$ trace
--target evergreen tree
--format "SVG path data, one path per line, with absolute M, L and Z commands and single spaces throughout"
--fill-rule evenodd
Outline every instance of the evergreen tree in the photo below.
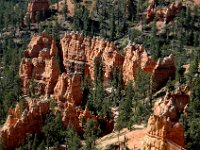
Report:
M 44 150 L 45 148 L 45 143 L 43 139 L 42 141 L 39 145 L 37 149 L 38 150 Z
M 83 148 L 85 150 L 95 150 L 96 148 L 96 141 L 98 136 L 100 132 L 100 130 L 98 128 L 96 120 L 90 119 L 88 119 L 86 123 L 84 136 L 85 140 L 85 144 Z
M 54 119 L 53 114 L 49 114 L 47 117 L 46 124 L 43 128 L 43 131 L 46 137 L 46 141 L 47 147 L 52 146 L 57 146 L 59 144 L 63 144 L 65 140 L 66 132 L 65 133 L 61 118 L 61 114 L 59 112 Z
M 189 82 L 190 83 L 195 75 L 198 74 L 198 60 L 196 56 L 193 61 L 192 61 L 188 70 L 187 77 L 187 79 Z
M 31 29 L 31 23 L 30 16 L 29 14 L 26 18 L 26 23 L 28 31 L 29 30 Z
M 144 72 L 139 68 L 136 71 L 136 73 L 134 85 L 135 96 L 134 96 L 136 100 L 139 100 L 147 97 L 148 96 L 149 96 L 151 88 L 150 90 L 150 75 Z
M 65 1 L 63 9 L 63 13 L 65 20 L 67 19 L 68 9 L 66 0 Z
M 66 135 L 67 133 L 66 141 L 67 149 L 72 150 L 79 150 L 81 147 L 80 137 L 78 135 L 76 131 L 72 128 L 68 128 L 67 131 Z
M 87 77 L 85 77 L 83 82 L 82 85 L 83 96 L 82 100 L 82 104 L 81 105 L 84 110 L 87 103 L 88 97 L 89 99 L 90 89 L 90 85 L 89 78 Z
M 110 32 L 112 32 L 110 33 L 110 40 L 113 41 L 115 37 L 115 30 L 116 30 L 116 25 L 115 25 L 115 15 L 114 15 L 114 10 L 112 10 L 112 12 L 111 12 L 111 18 L 110 18 Z M 114 8 L 113 8 L 114 9 Z
M 191 94 L 191 99 L 189 105 L 189 115 L 190 116 L 186 117 L 185 125 L 185 129 L 186 141 L 187 149 L 192 150 L 198 150 L 200 146 L 199 140 L 200 138 L 200 124 L 199 126 L 200 118 L 200 111 L 199 113 L 200 107 L 200 79 L 199 77 L 193 80 L 195 81 L 191 82 L 193 83 L 191 89 L 192 87 Z
M 94 69 L 95 75 L 95 84 L 94 82 L 95 88 L 93 93 L 93 97 L 94 101 L 93 105 L 95 108 L 95 112 L 99 115 L 101 116 L 99 117 L 106 117 L 102 115 L 108 114 L 106 113 L 105 112 L 105 108 L 107 108 L 107 112 L 109 111 L 107 106 L 107 102 L 105 102 L 106 93 L 104 89 L 103 82 L 103 68 L 101 60 L 97 59 L 94 60 L 95 65 Z
M 39 28 L 39 24 L 42 18 L 41 17 L 41 12 L 37 11 L 36 14 L 35 19 L 38 25 L 38 29 Z
M 83 15 L 83 30 L 86 35 L 88 34 L 89 26 L 89 13 L 87 9 L 85 7 Z
M 132 124 L 132 117 L 133 113 L 132 109 L 133 105 L 133 98 L 134 94 L 133 90 L 133 86 L 132 82 L 129 82 L 126 87 L 125 92 L 126 90 L 126 94 L 124 100 L 120 102 L 119 111 L 119 115 L 117 119 L 117 121 L 116 130 L 120 131 L 121 129 L 126 127 L 131 128 Z

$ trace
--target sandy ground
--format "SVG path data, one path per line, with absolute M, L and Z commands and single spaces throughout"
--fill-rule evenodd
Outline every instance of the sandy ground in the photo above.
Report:
M 195 4 L 200 5 L 200 0 L 194 0 Z
M 136 150 L 140 150 L 142 146 L 142 142 L 146 132 L 146 128 L 142 125 L 140 126 L 135 126 L 135 129 L 131 131 L 130 131 L 126 129 L 124 129 L 120 132 L 119 141 L 122 142 L 125 140 L 123 139 L 127 139 L 126 146 L 127 144 L 128 148 Z M 97 141 L 98 147 L 99 149 L 103 150 L 106 146 L 111 144 L 118 143 L 118 133 L 116 132 L 114 133 L 112 133 L 103 137 Z

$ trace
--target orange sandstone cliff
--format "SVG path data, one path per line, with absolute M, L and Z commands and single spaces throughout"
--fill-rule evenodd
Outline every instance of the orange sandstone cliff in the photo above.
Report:
M 56 54 L 57 50 L 55 40 L 49 36 L 44 33 L 40 36 L 41 35 L 33 35 L 33 36 L 28 46 L 28 49 L 24 51 L 24 56 L 22 59 L 20 66 L 19 74 L 21 79 L 22 85 L 22 90 L 24 95 L 29 95 L 32 91 L 28 90 L 33 88 L 35 93 L 32 93 L 33 94 L 40 95 L 44 95 L 48 97 L 52 94 L 53 94 L 54 88 L 57 82 L 58 76 L 59 75 L 58 64 L 56 60 Z
M 105 86 L 109 86 L 109 82 L 113 71 L 115 67 L 118 69 L 122 67 L 124 84 L 130 80 L 134 80 L 136 69 L 139 68 L 148 73 L 155 79 L 160 88 L 167 82 L 170 77 L 174 76 L 175 72 L 175 67 L 172 55 L 161 60 L 156 63 L 149 55 L 148 57 L 146 50 L 140 45 L 130 45 L 125 48 L 124 54 L 120 54 L 115 44 L 99 37 L 92 37 L 94 38 L 85 37 L 78 33 L 67 33 L 60 39 L 60 50 L 57 46 L 54 38 L 44 33 L 40 35 L 34 34 L 27 48 L 24 52 L 24 55 L 21 61 L 19 72 L 22 84 L 22 89 L 23 95 L 31 96 L 36 95 L 41 99 L 37 102 L 30 100 L 28 107 L 21 114 L 13 110 L 9 113 L 7 121 L 0 130 L 0 139 L 6 142 L 4 144 L 7 149 L 14 149 L 25 141 L 26 133 L 35 133 L 40 132 L 44 121 L 41 115 L 48 113 L 49 105 L 43 108 L 43 101 L 40 100 L 51 97 L 58 104 L 55 108 L 55 112 L 61 112 L 62 116 L 62 120 L 65 127 L 73 125 L 78 132 L 83 132 L 83 125 L 81 120 L 91 118 L 98 120 L 98 116 L 91 115 L 87 108 L 83 111 L 81 107 L 82 99 L 82 91 L 81 87 L 82 79 L 87 76 L 94 80 L 94 71 L 95 65 L 94 60 L 97 59 L 102 62 Z M 103 133 L 107 134 L 112 131 L 114 126 L 112 121 L 105 117 L 104 122 L 105 127 Z M 59 50 L 61 52 L 60 61 L 58 61 L 57 55 Z M 36 127 L 31 129 L 31 125 L 40 124 Z M 14 134 L 20 137 L 18 138 L 12 139 Z M 34 119 L 35 116 L 39 118 L 38 123 Z M 59 65 L 63 67 L 60 71 Z M 29 120 L 26 122 L 19 120 Z M 35 109 L 39 109 L 36 112 Z M 13 141 L 10 144 L 9 141 Z M 16 108 L 20 106 L 17 105 Z
M 189 103 L 189 95 L 185 94 L 185 92 L 179 91 L 176 93 L 166 93 L 165 97 L 157 101 L 154 106 L 154 110 L 148 121 L 148 124 L 146 136 L 144 138 L 143 145 L 143 149 L 146 150 L 180 150 L 184 149 L 184 130 L 183 126 L 179 121 L 180 115 L 181 113 L 185 113 L 187 108 L 187 104 Z
M 25 17 L 24 20 L 28 19 L 26 17 L 29 17 L 30 18 L 30 22 L 35 23 L 37 20 L 37 16 L 39 15 L 41 19 L 44 19 L 49 16 L 49 4 L 48 0 L 30 0 L 30 1 L 27 8 L 27 12 Z
M 162 88 L 167 82 L 171 77 L 171 79 L 175 78 L 176 69 L 173 56 L 171 53 L 171 55 L 162 59 L 159 59 L 156 64 L 153 70 L 152 77 L 152 81 L 155 82 L 155 88 L 158 89 Z
M 152 74 L 150 73 L 152 73 L 155 66 L 155 63 L 152 57 L 148 56 L 148 55 L 145 49 L 140 45 L 130 45 L 125 48 L 125 59 L 123 65 L 123 79 L 126 84 L 129 80 L 133 80 L 135 75 L 136 75 L 136 69 L 139 68 L 143 70 L 144 72 Z
M 23 106 L 18 103 L 15 108 L 16 109 L 11 109 L 9 110 L 7 119 L 3 126 L 0 130 L 0 139 L 2 140 L 4 148 L 10 150 L 14 149 L 24 142 L 26 139 L 27 134 L 39 133 L 41 131 L 44 124 L 44 115 L 48 113 L 49 111 L 50 106 L 50 102 L 48 101 L 41 101 L 29 99 L 30 100 L 24 101 L 26 102 L 25 106 Z M 24 109 L 24 111 L 22 107 L 26 107 Z
M 182 3 L 180 2 L 174 2 L 170 4 L 168 5 L 170 6 L 166 6 L 158 7 L 156 6 L 157 0 L 153 1 L 152 1 L 148 7 L 146 13 L 146 18 L 148 23 L 154 20 L 155 16 L 157 20 L 157 21 L 161 21 L 165 23 L 170 23 L 168 22 L 172 21 L 176 14 L 180 12 L 182 8 Z

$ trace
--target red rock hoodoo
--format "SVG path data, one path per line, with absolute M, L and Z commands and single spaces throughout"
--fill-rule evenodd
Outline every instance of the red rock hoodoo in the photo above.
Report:
M 124 57 L 119 53 L 114 43 L 112 43 L 98 37 L 91 38 L 85 37 L 84 37 L 80 34 L 65 34 L 65 35 L 61 40 L 61 44 L 63 52 L 63 63 L 65 67 L 69 69 L 66 71 L 70 74 L 71 72 L 75 72 L 79 74 L 83 73 L 86 76 L 90 76 L 93 81 L 94 79 L 94 60 L 97 59 L 101 59 L 102 61 L 103 66 L 104 70 L 104 75 L 105 79 L 110 79 L 111 73 L 116 65 L 119 69 L 119 67 L 122 66 Z
M 154 81 L 156 85 L 155 84 L 156 89 L 160 89 L 161 88 L 166 84 L 170 77 L 172 80 L 175 77 L 176 69 L 174 61 L 173 55 L 169 55 L 171 56 L 166 57 L 161 60 L 161 59 L 158 60 L 156 65 L 155 66 L 153 70 L 152 76 L 152 80 Z
M 58 64 L 56 60 L 56 52 L 57 50 L 55 40 L 49 36 L 47 36 L 44 32 L 41 36 L 39 35 L 34 35 L 30 42 L 28 46 L 28 49 L 24 52 L 24 56 L 21 61 L 19 74 L 21 79 L 22 85 L 22 90 L 24 95 L 29 95 L 31 91 L 29 89 L 30 85 L 33 90 L 33 87 L 35 92 L 34 94 L 40 95 L 44 95 L 48 97 L 53 93 L 55 85 L 56 85 L 59 73 Z
M 30 0 L 29 5 L 28 3 L 27 13 L 24 19 L 25 21 L 26 19 L 26 17 L 30 17 L 30 21 L 33 23 L 37 22 L 36 21 L 37 15 L 42 19 L 44 19 L 49 16 L 49 4 L 48 0 Z
M 18 102 L 15 109 L 10 109 L 8 115 L 6 122 L 0 130 L 0 138 L 3 139 L 3 145 L 6 147 L 4 148 L 10 150 L 14 149 L 24 142 L 26 138 L 27 134 L 39 133 L 41 131 L 44 124 L 44 115 L 48 113 L 49 111 L 50 105 L 49 101 L 41 101 L 29 99 L 26 102 L 26 103 L 24 111 L 22 107 Z
M 154 106 L 154 110 L 153 114 L 149 117 L 148 123 L 147 132 L 143 142 L 143 149 L 146 150 L 155 150 L 153 149 L 160 150 L 180 150 L 184 149 L 184 130 L 183 126 L 180 122 L 179 124 L 180 113 L 184 113 L 185 112 L 187 108 L 187 104 L 189 103 L 189 95 L 188 95 L 181 91 L 178 92 L 174 94 L 172 93 L 166 93 L 165 97 L 156 102 Z
M 97 59 L 101 60 L 103 68 L 104 84 L 105 86 L 109 86 L 112 73 L 115 67 L 119 70 L 122 66 L 124 84 L 130 80 L 134 80 L 136 69 L 139 68 L 148 73 L 154 78 L 159 86 L 159 88 L 164 85 L 170 77 L 174 76 L 175 72 L 175 67 L 173 59 L 171 55 L 155 63 L 142 46 L 138 45 L 130 45 L 125 48 L 124 54 L 120 54 L 115 44 L 99 37 L 92 37 L 94 38 L 85 37 L 78 33 L 66 33 L 60 41 L 61 49 L 61 64 L 59 64 L 56 56 L 58 49 L 55 40 L 50 36 L 43 32 L 41 35 L 34 34 L 28 46 L 27 51 L 26 49 L 20 65 L 19 74 L 21 79 L 23 95 L 29 95 L 27 96 L 35 95 L 40 96 L 40 99 L 52 97 L 56 101 L 57 105 L 54 112 L 61 112 L 62 116 L 62 120 L 65 127 L 72 125 L 75 127 L 78 132 L 83 132 L 83 127 L 82 120 L 92 118 L 97 120 L 98 116 L 94 116 L 87 110 L 82 110 L 80 106 L 82 101 L 82 94 L 81 83 L 83 77 L 87 76 L 94 80 L 94 60 Z M 40 110 L 40 104 L 44 103 L 40 102 L 29 102 L 35 104 L 30 106 L 25 111 L 29 115 L 16 113 L 10 113 L 10 114 L 6 122 L 0 130 L 0 137 L 5 143 L 6 148 L 14 148 L 21 144 L 25 138 L 25 133 L 33 133 L 41 131 L 43 123 L 37 122 L 39 126 L 35 128 L 28 128 L 36 123 L 33 117 L 28 117 L 37 115 L 40 119 L 40 113 L 47 113 L 46 108 L 38 113 L 34 111 L 36 106 Z M 103 132 L 106 134 L 112 131 L 114 125 L 106 117 L 104 121 L 105 128 Z M 26 120 L 29 122 L 23 122 L 18 125 L 16 120 L 21 120 Z M 12 140 L 14 134 L 20 137 Z M 59 69 L 59 65 L 63 66 L 61 71 Z M 8 141 L 12 141 L 13 142 L 8 144 Z M 30 123 L 30 126 L 26 124 Z M 24 131 L 21 131 L 23 127 Z
M 152 21 L 155 17 L 155 16 L 157 17 L 157 21 L 161 21 L 166 23 L 170 23 L 168 22 L 172 21 L 176 14 L 180 12 L 182 8 L 182 3 L 180 2 L 172 3 L 167 7 L 156 7 L 157 0 L 156 2 L 156 0 L 152 2 L 151 2 L 147 9 L 146 16 L 147 21 L 148 23 Z
M 125 48 L 125 59 L 123 65 L 123 79 L 126 84 L 129 80 L 133 80 L 135 75 L 136 75 L 136 69 L 139 68 L 143 70 L 143 71 L 151 74 L 152 73 L 155 66 L 155 63 L 151 57 L 149 56 L 148 55 L 145 49 L 140 45 L 130 45 Z

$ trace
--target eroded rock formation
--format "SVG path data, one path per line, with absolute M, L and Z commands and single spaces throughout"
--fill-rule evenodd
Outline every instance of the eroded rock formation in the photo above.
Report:
M 49 36 L 44 33 L 41 35 L 37 35 L 35 34 L 31 40 L 31 41 L 28 46 L 28 49 L 24 52 L 24 56 L 21 61 L 19 74 L 21 79 L 22 85 L 22 90 L 24 95 L 29 95 L 33 94 L 40 95 L 44 95 L 48 97 L 53 93 L 55 85 L 56 85 L 59 73 L 58 64 L 56 60 L 56 52 L 57 50 L 55 40 Z
M 186 93 L 180 90 L 176 93 L 166 93 L 165 97 L 157 101 L 154 106 L 154 110 L 148 121 L 147 133 L 144 139 L 143 144 L 143 149 L 146 150 L 180 150 L 185 147 L 184 146 L 184 130 L 183 125 L 179 122 L 180 114 L 186 112 L 187 110 L 187 105 L 189 102 L 189 95 L 185 94 Z
M 2 128 L 0 130 L 0 139 L 2 140 L 4 148 L 10 150 L 14 149 L 18 146 L 23 143 L 26 138 L 27 134 L 39 133 L 41 130 L 44 124 L 44 115 L 48 113 L 50 105 L 49 101 L 40 101 L 36 100 L 28 99 L 23 106 L 18 103 L 14 109 L 10 109 L 8 113 L 8 116 L 6 121 Z
M 104 75 L 105 79 L 110 79 L 111 75 L 112 70 L 113 71 L 114 67 L 118 67 L 122 66 L 124 57 L 119 53 L 114 43 L 110 42 L 107 41 L 101 38 L 97 37 L 92 38 L 84 37 L 80 34 L 65 34 L 65 35 L 61 40 L 61 44 L 63 52 L 63 62 L 64 66 L 69 70 L 67 70 L 68 74 L 75 72 L 79 74 L 83 74 L 86 76 L 90 76 L 93 81 L 94 79 L 94 69 L 95 63 L 94 65 L 94 60 L 97 59 L 101 60 L 103 65 L 104 71 Z
M 37 21 L 37 17 L 41 18 L 39 19 L 44 19 L 49 16 L 49 4 L 48 0 L 30 0 L 29 5 L 28 3 L 27 13 L 25 17 L 24 19 L 26 22 L 27 18 L 26 17 L 30 17 L 30 21 L 33 23 L 35 23 Z
M 125 48 L 125 59 L 123 65 L 123 79 L 126 84 L 129 80 L 133 80 L 136 74 L 136 70 L 139 68 L 143 70 L 143 71 L 151 74 L 152 73 L 155 66 L 155 63 L 153 59 L 149 56 L 148 55 L 145 49 L 140 45 L 130 45 Z
M 154 83 L 155 88 L 158 89 L 162 88 L 167 82 L 170 78 L 173 79 L 175 77 L 176 69 L 174 61 L 173 55 L 171 55 L 169 56 L 158 60 L 156 65 L 155 66 L 153 70 L 152 76 L 152 80 Z
M 174 18 L 176 14 L 180 12 L 182 8 L 182 3 L 180 2 L 172 3 L 168 5 L 170 6 L 156 7 L 157 0 L 156 2 L 156 0 L 151 2 L 147 9 L 147 13 L 146 16 L 147 22 L 149 22 L 153 21 L 156 16 L 157 21 L 161 21 L 166 23 L 170 22 Z
M 94 76 L 95 60 L 99 60 L 102 64 L 104 81 L 104 86 L 108 86 L 111 79 L 113 70 L 122 68 L 124 78 L 123 78 L 125 85 L 130 80 L 134 80 L 136 73 L 136 69 L 139 68 L 148 73 L 154 78 L 160 87 L 164 85 L 170 77 L 173 77 L 175 73 L 175 68 L 172 56 L 167 57 L 155 63 L 151 57 L 147 53 L 145 49 L 140 45 L 130 45 L 125 48 L 124 54 L 120 54 L 115 44 L 99 37 L 92 37 L 94 38 L 85 37 L 78 33 L 66 33 L 60 41 L 61 50 L 61 64 L 59 64 L 56 56 L 58 52 L 55 40 L 44 32 L 40 35 L 34 34 L 28 46 L 27 50 L 25 50 L 20 66 L 19 74 L 21 78 L 23 95 L 33 96 L 34 95 L 40 96 L 40 99 L 52 97 L 56 101 L 57 105 L 55 108 L 55 112 L 60 112 L 62 115 L 62 120 L 65 127 L 73 125 L 78 132 L 83 132 L 83 124 L 82 120 L 93 119 L 98 120 L 98 116 L 93 115 L 86 109 L 82 110 L 81 106 L 82 100 L 82 92 L 81 85 L 83 77 L 87 76 L 94 80 Z M 11 145 L 11 149 L 16 147 L 24 141 L 25 137 L 25 133 L 33 133 L 41 131 L 43 123 L 37 122 L 39 126 L 35 128 L 24 127 L 28 122 L 19 124 L 19 127 L 15 125 L 16 120 L 29 120 L 30 126 L 35 123 L 33 118 L 28 115 L 18 113 L 13 110 L 10 114 L 6 122 L 1 130 L 0 138 L 6 141 L 5 144 L 7 146 Z M 40 120 L 40 115 L 43 111 L 32 114 L 36 107 L 40 110 L 40 103 L 43 104 L 42 101 L 36 102 L 29 102 L 35 105 L 29 105 L 25 112 L 29 114 L 30 110 L 30 116 L 39 115 L 39 122 Z M 105 117 L 102 123 L 103 133 L 105 134 L 110 133 L 113 129 L 114 125 L 112 121 Z M 12 136 L 20 132 L 21 128 L 25 128 L 19 138 L 13 140 L 11 144 L 6 143 L 13 138 Z M 63 69 L 59 70 L 59 65 L 61 65 Z M 45 115 L 48 111 L 44 111 Z

